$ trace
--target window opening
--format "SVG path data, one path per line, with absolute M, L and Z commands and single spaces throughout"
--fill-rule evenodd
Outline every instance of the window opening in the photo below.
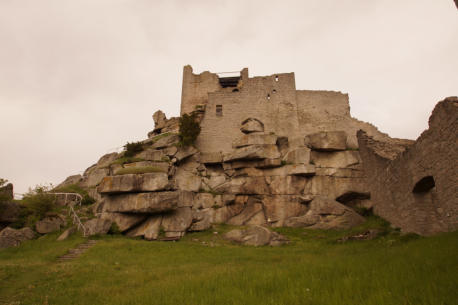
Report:
M 279 77 L 278 79 L 278 75 L 275 76 L 275 81 L 277 81 L 278 83 Z
M 216 116 L 221 116 L 223 115 L 222 110 L 222 105 L 216 105 Z
M 267 100 L 270 100 L 271 96 L 270 98 L 270 94 L 267 94 Z
M 239 92 L 239 89 L 233 89 L 232 92 Z
M 274 90 L 271 92 L 276 93 L 277 92 L 276 89 L 272 89 Z
M 434 186 L 435 188 L 435 182 L 433 177 L 431 176 L 426 176 L 418 181 L 415 185 L 413 189 L 413 193 L 423 193 L 427 192 L 433 188 Z

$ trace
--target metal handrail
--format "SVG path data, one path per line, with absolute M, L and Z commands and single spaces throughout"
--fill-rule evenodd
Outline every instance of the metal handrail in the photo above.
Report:
M 86 229 L 73 207 L 73 205 L 69 205 L 69 214 L 72 218 L 73 223 L 76 223 L 77 227 L 77 230 L 81 230 L 83 234 L 83 237 L 86 237 Z
M 68 203 L 67 202 L 68 195 L 74 195 L 79 199 L 77 204 L 79 204 L 81 206 L 83 198 L 82 195 L 81 195 L 77 193 L 61 192 L 49 192 L 49 194 L 60 195 L 65 195 L 65 202 L 64 204 Z
M 69 207 L 68 213 L 69 215 L 72 219 L 73 223 L 77 225 L 77 230 L 82 231 L 83 235 L 83 237 L 86 237 L 86 229 L 81 220 L 76 212 L 73 207 L 74 205 L 69 203 L 68 207 Z M 83 198 L 80 194 L 76 193 L 60 192 L 50 192 L 50 194 L 59 195 L 65 195 L 65 206 L 67 203 L 68 195 L 74 195 L 77 199 L 77 201 L 75 205 L 77 205 L 81 206 Z

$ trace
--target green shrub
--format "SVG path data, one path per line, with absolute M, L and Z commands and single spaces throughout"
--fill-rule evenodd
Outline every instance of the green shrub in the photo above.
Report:
M 151 166 L 144 166 L 142 167 L 132 167 L 124 168 L 120 169 L 115 172 L 115 175 L 134 174 L 152 173 L 155 172 L 165 172 L 165 171 L 159 168 Z
M 111 226 L 108 233 L 110 234 L 117 235 L 121 234 L 121 230 L 120 230 L 118 225 L 114 222 L 111 225 Z
M 186 114 L 180 117 L 179 124 L 179 129 L 180 145 L 185 147 L 187 146 L 194 145 L 197 138 L 200 133 L 201 128 L 198 122 L 197 123 L 195 112 L 190 115 Z
M 7 179 L 0 178 L 0 187 L 4 186 L 8 181 Z
M 57 211 L 59 207 L 55 203 L 55 195 L 48 193 L 51 187 L 45 186 L 36 186 L 34 189 L 30 189 L 28 193 L 25 194 L 22 200 L 18 201 L 20 208 L 20 212 L 17 221 L 10 226 L 16 228 L 20 228 L 26 226 L 33 227 L 36 221 L 43 219 L 49 212 Z
M 53 192 L 72 193 L 77 193 L 81 195 L 83 197 L 81 203 L 83 205 L 89 205 L 95 202 L 96 200 L 90 196 L 89 196 L 88 192 L 77 184 L 72 184 L 70 185 L 69 185 L 53 189 Z
M 128 142 L 125 146 L 124 144 L 125 151 L 124 156 L 127 157 L 132 157 L 136 154 L 144 150 L 144 147 L 142 142 L 134 142 L 130 143 Z

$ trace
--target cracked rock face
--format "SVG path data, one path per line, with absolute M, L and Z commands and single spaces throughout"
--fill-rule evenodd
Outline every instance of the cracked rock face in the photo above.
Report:
M 148 240 L 181 238 L 187 231 L 207 230 L 217 223 L 254 227 L 247 232 L 234 233 L 240 243 L 253 245 L 282 244 L 282 238 L 274 238 L 269 230 L 260 226 L 280 227 L 284 226 L 334 229 L 351 227 L 365 220 L 349 207 L 335 201 L 338 197 L 346 199 L 345 194 L 360 193 L 367 194 L 358 151 L 346 150 L 346 135 L 344 131 L 324 132 L 291 139 L 263 132 L 264 126 L 260 120 L 250 119 L 242 124 L 240 137 L 233 142 L 233 149 L 230 153 L 212 152 L 202 152 L 194 147 L 182 147 L 178 145 L 179 137 L 172 133 L 156 134 L 144 143 L 144 150 L 138 153 L 131 162 L 121 163 L 111 155 L 104 156 L 97 164 L 88 169 L 83 182 L 87 185 L 97 184 L 97 191 L 100 198 L 96 209 L 102 223 L 93 223 L 96 228 L 113 223 L 128 236 L 142 237 Z M 155 167 L 159 172 L 116 175 L 121 169 L 138 170 Z M 160 113 L 155 113 L 156 131 L 171 123 Z

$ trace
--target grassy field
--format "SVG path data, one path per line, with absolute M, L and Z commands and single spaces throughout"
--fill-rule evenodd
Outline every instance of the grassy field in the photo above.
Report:
M 458 304 L 458 232 L 438 235 L 426 238 L 408 235 L 403 237 L 394 231 L 371 241 L 351 241 L 343 243 L 336 242 L 340 237 L 372 227 L 383 227 L 383 223 L 373 217 L 364 225 L 351 231 L 322 231 L 299 229 L 278 229 L 292 240 L 291 244 L 280 247 L 253 247 L 233 245 L 221 239 L 221 234 L 231 228 L 221 225 L 210 231 L 190 234 L 178 242 L 150 242 L 117 236 L 99 237 L 100 241 L 79 258 L 69 262 L 57 263 L 56 258 L 85 240 L 77 235 L 63 242 L 55 241 L 57 234 L 25 243 L 21 246 L 0 251 L 0 304 L 213 304 L 276 304 L 372 304 L 376 305 L 429 304 Z

